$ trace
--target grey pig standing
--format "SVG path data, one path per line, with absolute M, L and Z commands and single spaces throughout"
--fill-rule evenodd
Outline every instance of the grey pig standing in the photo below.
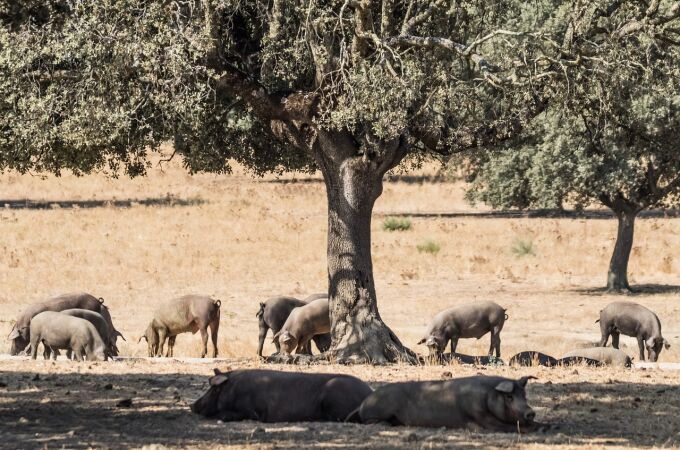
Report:
M 139 338 L 138 343 L 143 339 L 147 340 L 149 357 L 162 356 L 166 339 L 168 339 L 168 349 L 166 357 L 173 356 L 175 339 L 178 334 L 188 332 L 194 334 L 200 330 L 202 341 L 202 348 L 201 359 L 207 355 L 208 332 L 206 328 L 210 327 L 211 337 L 213 347 L 212 358 L 216 357 L 218 353 L 217 345 L 220 315 L 221 301 L 206 296 L 194 295 L 187 295 L 163 303 L 155 311 L 153 317 L 144 334 Z
M 118 348 L 111 338 L 112 333 L 106 321 L 101 314 L 92 311 L 81 309 L 70 309 L 62 311 L 60 313 L 87 320 L 94 325 L 96 329 L 103 341 L 106 347 L 106 357 L 118 356 Z
M 293 309 L 281 329 L 273 336 L 273 341 L 279 343 L 284 352 L 290 354 L 294 351 L 299 354 L 307 353 L 310 340 L 316 335 L 327 333 L 330 331 L 329 300 L 324 298 L 313 301 L 301 307 Z
M 493 302 L 483 301 L 463 305 L 442 311 L 435 316 L 429 326 L 426 335 L 417 344 L 427 344 L 431 356 L 438 356 L 443 353 L 448 342 L 451 341 L 451 353 L 455 354 L 459 338 L 480 338 L 487 333 L 492 334 L 488 356 L 492 356 L 494 351 L 497 358 L 501 357 L 500 346 L 500 333 L 503 328 L 504 323 L 508 318 L 505 309 Z
M 301 307 L 310 302 L 322 298 L 327 298 L 327 294 L 313 294 L 303 300 L 300 300 L 295 298 L 282 296 L 272 298 L 260 303 L 260 308 L 256 315 L 259 325 L 259 338 L 257 354 L 261 357 L 266 336 L 270 328 L 274 334 L 278 333 L 285 323 L 292 310 L 297 307 Z M 331 338 L 329 332 L 324 334 L 314 335 L 313 339 L 319 351 L 323 353 L 330 348 Z M 280 353 L 280 345 L 278 340 L 274 341 L 276 348 L 276 353 Z M 307 349 L 307 353 L 311 353 L 311 349 Z
M 366 398 L 358 409 L 348 416 L 348 420 L 366 424 L 387 423 L 394 425 L 457 428 L 482 428 L 494 431 L 517 432 L 518 426 L 526 428 L 534 425 L 535 411 L 527 404 L 525 388 L 528 380 L 535 377 L 523 377 L 517 380 L 494 376 L 475 376 L 444 381 L 405 382 L 388 384 L 379 388 Z
M 103 305 L 104 299 L 95 297 L 89 294 L 82 292 L 75 292 L 61 295 L 36 304 L 29 305 L 19 316 L 8 337 L 11 342 L 10 355 L 16 355 L 23 351 L 29 345 L 30 337 L 30 323 L 33 317 L 44 311 L 61 311 L 67 309 L 77 308 L 89 310 L 101 313 L 107 308 Z
M 31 321 L 30 329 L 31 335 L 30 342 L 32 354 L 32 359 L 36 359 L 38 346 L 41 342 L 44 346 L 46 358 L 51 352 L 54 359 L 56 359 L 55 350 L 69 350 L 73 352 L 75 360 L 82 361 L 85 354 L 88 361 L 105 361 L 105 345 L 95 327 L 87 320 L 52 311 L 45 311 L 35 316 Z
M 190 407 L 192 412 L 208 417 L 213 417 L 223 421 L 255 420 L 264 422 L 337 421 L 342 421 L 373 391 L 366 383 L 353 376 L 338 374 L 302 373 L 267 370 L 237 370 L 224 373 L 215 368 L 215 375 L 209 379 L 210 389 Z
M 661 324 L 656 314 L 644 306 L 631 302 L 618 301 L 609 304 L 601 311 L 599 320 L 602 338 L 599 345 L 602 347 L 606 346 L 609 336 L 612 336 L 612 345 L 615 349 L 619 349 L 619 338 L 620 334 L 637 338 L 640 360 L 645 361 L 645 347 L 651 362 L 656 362 L 663 348 L 670 349 L 670 344 L 663 337 L 661 333 Z

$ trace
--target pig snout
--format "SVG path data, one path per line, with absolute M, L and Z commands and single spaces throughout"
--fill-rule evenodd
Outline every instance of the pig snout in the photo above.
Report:
M 20 336 L 12 340 L 10 350 L 10 355 L 14 356 L 19 354 L 27 348 L 29 341 L 22 336 Z
M 528 405 L 525 399 L 519 399 L 514 406 L 513 411 L 511 411 L 510 415 L 513 419 L 512 422 L 518 422 L 522 424 L 532 423 L 534 420 L 536 415 L 534 410 Z
M 196 414 L 202 415 L 206 417 L 211 417 L 217 413 L 217 406 L 216 408 L 217 401 L 216 397 L 212 394 L 210 390 L 207 393 L 195 401 L 190 407 L 191 411 Z
M 428 336 L 425 341 L 425 345 L 426 345 L 429 351 L 429 356 L 439 356 L 444 350 L 444 345 L 443 340 L 438 338 L 434 336 Z

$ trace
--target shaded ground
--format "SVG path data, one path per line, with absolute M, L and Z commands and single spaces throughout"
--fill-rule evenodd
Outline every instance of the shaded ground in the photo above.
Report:
M 52 201 L 46 200 L 42 201 L 27 199 L 0 199 L 0 207 L 7 209 L 21 209 L 36 210 L 62 208 L 64 209 L 83 208 L 129 208 L 135 206 L 169 207 L 182 206 L 199 206 L 206 202 L 201 199 L 182 199 L 169 196 L 165 197 L 134 199 L 85 200 L 58 200 Z
M 374 388 L 385 382 L 407 379 L 438 379 L 476 374 L 497 374 L 514 377 L 530 373 L 540 378 L 528 388 L 528 399 L 538 412 L 538 419 L 556 425 L 552 431 L 527 435 L 471 432 L 459 430 L 404 428 L 327 423 L 263 424 L 253 422 L 225 423 L 203 419 L 189 412 L 188 405 L 204 391 L 211 366 L 206 364 L 128 362 L 80 364 L 5 360 L 0 375 L 0 445 L 5 448 L 103 448 L 140 447 L 154 444 L 170 447 L 204 448 L 254 446 L 265 448 L 395 448 L 465 448 L 514 447 L 540 443 L 557 449 L 580 446 L 605 447 L 631 446 L 638 447 L 679 445 L 680 388 L 678 380 L 659 370 L 615 371 L 582 367 L 566 369 L 529 368 L 525 369 L 472 367 L 455 365 L 446 367 L 362 367 L 314 366 L 303 368 L 272 366 L 283 370 L 297 370 L 352 373 L 367 379 Z M 257 367 L 259 362 L 239 362 L 237 367 Z M 131 406 L 116 406 L 126 399 L 131 399 Z

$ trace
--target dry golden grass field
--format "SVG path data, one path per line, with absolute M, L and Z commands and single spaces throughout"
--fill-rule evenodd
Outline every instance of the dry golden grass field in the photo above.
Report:
M 318 176 L 255 179 L 238 170 L 230 176 L 187 175 L 176 162 L 152 169 L 148 177 L 132 180 L 97 176 L 56 178 L 9 174 L 0 177 L 0 333 L 9 334 L 11 322 L 26 305 L 61 293 L 82 290 L 105 298 L 116 325 L 128 340 L 119 345 L 123 356 L 145 356 L 146 344 L 136 344 L 157 302 L 187 293 L 207 294 L 222 300 L 219 356 L 235 360 L 218 364 L 222 368 L 255 367 L 264 365 L 256 359 L 258 302 L 275 295 L 303 296 L 326 290 L 326 203 L 323 183 Z M 577 368 L 566 369 L 446 366 L 407 367 L 273 366 L 281 370 L 332 371 L 356 374 L 375 386 L 393 380 L 428 379 L 475 374 L 536 375 L 527 394 L 540 419 L 557 427 L 545 433 L 519 435 L 336 424 L 221 424 L 193 416 L 186 405 L 203 390 L 214 364 L 175 361 L 151 362 L 140 360 L 102 363 L 36 362 L 16 358 L 0 360 L 0 448 L 168 447 L 363 448 L 471 448 L 680 447 L 680 371 Z M 556 356 L 572 348 L 591 344 L 599 339 L 598 310 L 620 297 L 601 293 L 616 227 L 613 219 L 515 219 L 435 216 L 427 213 L 476 212 L 463 201 L 463 184 L 410 176 L 390 179 L 376 206 L 373 229 L 374 266 L 381 315 L 407 346 L 422 352 L 416 345 L 432 315 L 442 309 L 477 299 L 492 299 L 508 309 L 509 318 L 501 335 L 504 359 L 521 350 L 538 350 Z M 645 288 L 643 293 L 628 298 L 654 310 L 662 320 L 664 335 L 673 346 L 661 354 L 660 362 L 680 362 L 680 232 L 680 219 L 639 219 L 630 267 L 630 281 Z M 395 232 L 382 230 L 385 216 L 415 213 L 410 231 Z M 200 337 L 185 334 L 178 337 L 175 356 L 198 356 Z M 458 351 L 469 354 L 486 354 L 488 338 L 461 341 Z M 622 336 L 622 349 L 637 358 L 636 340 Z M 439 253 L 419 252 L 417 246 L 430 241 L 440 245 Z M 529 254 L 521 256 L 511 250 L 521 241 L 532 245 Z M 24 198 L 47 208 L 20 208 Z M 131 408 L 116 408 L 117 400 L 132 398 Z M 132 200 L 130 208 L 112 202 Z

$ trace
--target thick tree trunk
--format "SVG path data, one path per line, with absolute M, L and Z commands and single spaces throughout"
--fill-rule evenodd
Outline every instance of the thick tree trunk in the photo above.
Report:
M 342 147 L 342 142 L 321 138 L 321 149 L 317 154 L 326 185 L 328 201 L 328 245 L 327 249 L 332 343 L 329 355 L 339 363 L 365 363 L 380 364 L 399 361 L 416 362 L 415 354 L 403 346 L 397 337 L 383 322 L 378 311 L 371 254 L 371 220 L 374 203 L 382 192 L 382 179 L 386 169 L 384 165 L 348 149 L 327 147 Z
M 631 291 L 627 276 L 628 264 L 634 236 L 634 222 L 638 212 L 636 211 L 623 211 L 619 210 L 615 212 L 618 218 L 618 228 L 617 237 L 613 253 L 610 261 L 607 280 L 607 290 L 613 292 L 627 292 Z

